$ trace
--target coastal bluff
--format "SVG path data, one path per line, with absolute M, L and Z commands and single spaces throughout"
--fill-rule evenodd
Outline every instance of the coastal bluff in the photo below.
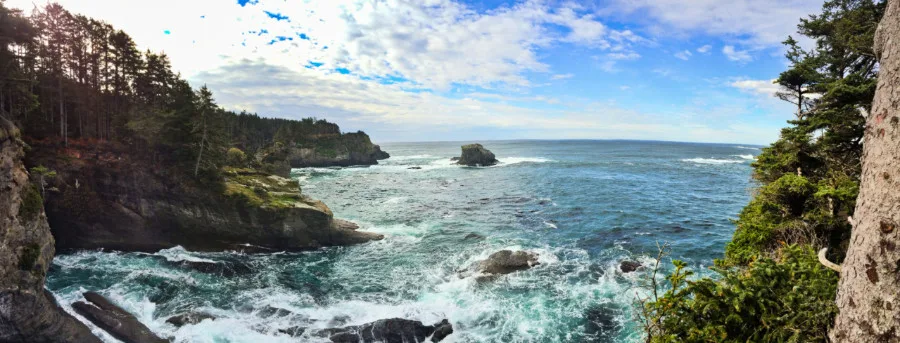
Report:
M 153 158 L 134 153 L 133 149 L 119 144 L 70 142 L 65 148 L 50 142 L 34 141 L 27 159 L 29 166 L 43 166 L 56 172 L 56 176 L 46 180 L 47 198 L 45 203 L 48 220 L 59 249 L 99 249 L 152 252 L 177 246 L 196 251 L 214 251 L 231 250 L 251 252 L 263 252 L 308 250 L 328 246 L 348 245 L 381 239 L 382 235 L 358 231 L 355 224 L 336 219 L 326 204 L 302 194 L 298 182 L 250 168 L 224 168 L 220 182 L 197 183 L 187 176 L 151 162 Z

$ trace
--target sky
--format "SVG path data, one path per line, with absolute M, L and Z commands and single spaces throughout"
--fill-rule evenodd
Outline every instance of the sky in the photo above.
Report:
M 788 66 L 781 41 L 794 34 L 800 18 L 820 12 L 822 0 L 608 0 L 602 1 L 512 0 L 153 0 L 58 0 L 67 10 L 103 20 L 129 33 L 141 49 L 166 52 L 176 70 L 194 86 L 207 84 L 222 108 L 252 112 L 268 117 L 294 118 L 315 117 L 338 123 L 345 132 L 365 130 L 375 142 L 523 139 L 628 139 L 760 144 L 776 141 L 779 131 L 793 115 L 793 106 L 775 98 L 772 80 Z M 42 1 L 7 0 L 8 6 L 29 10 Z

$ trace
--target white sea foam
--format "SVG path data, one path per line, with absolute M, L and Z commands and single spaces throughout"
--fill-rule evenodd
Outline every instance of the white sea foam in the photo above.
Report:
M 433 155 L 427 154 L 419 154 L 421 155 L 416 155 L 396 156 L 392 156 L 386 161 L 398 161 L 416 159 L 425 159 L 433 157 Z
M 216 261 L 200 257 L 199 257 L 188 251 L 181 246 L 174 246 L 176 247 L 161 250 L 155 254 L 164 257 L 169 261 L 174 262 L 179 262 L 183 261 L 194 262 L 217 263 Z
M 689 159 L 683 159 L 680 161 L 690 163 L 703 164 L 718 165 L 738 163 L 744 163 L 746 160 L 731 160 L 725 159 L 703 158 L 693 158 Z
M 558 229 L 558 227 L 557 225 L 553 223 L 548 221 L 544 221 L 543 224 L 544 224 L 549 228 L 554 229 Z
M 511 165 L 523 163 L 544 163 L 553 162 L 553 160 L 537 157 L 504 157 L 498 159 L 499 163 L 498 166 Z
M 742 149 L 753 150 L 759 150 L 759 148 L 753 147 L 738 146 L 734 146 L 734 148 Z
M 754 160 L 755 158 L 755 156 L 751 154 L 736 154 L 738 155 L 733 155 L 731 156 L 738 157 L 748 160 Z

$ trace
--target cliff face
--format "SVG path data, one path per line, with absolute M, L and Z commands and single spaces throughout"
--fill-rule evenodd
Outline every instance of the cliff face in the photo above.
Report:
M 229 169 L 225 174 L 225 184 L 197 185 L 164 168 L 160 168 L 115 145 L 97 143 L 79 146 L 70 142 L 70 148 L 64 149 L 36 144 L 29 158 L 29 165 L 43 165 L 58 172 L 58 176 L 48 181 L 47 214 L 58 248 L 89 249 L 101 248 L 128 251 L 154 251 L 179 245 L 191 250 L 238 250 L 259 251 L 312 249 L 324 246 L 355 244 L 381 238 L 381 235 L 355 231 L 355 224 L 335 219 L 325 204 L 301 195 L 297 182 L 248 169 Z
M 19 131 L 7 120 L 0 118 L 0 342 L 100 342 L 88 328 L 59 308 L 51 294 L 43 289 L 45 277 L 55 252 L 54 244 L 44 211 L 40 191 L 31 183 L 22 161 L 23 145 L 19 137 Z
M 389 158 L 389 154 L 381 150 L 379 146 L 372 143 L 368 135 L 362 132 L 333 135 L 323 135 L 286 145 L 277 143 L 273 146 L 259 152 L 256 157 L 258 163 L 264 166 L 270 166 L 272 172 L 282 175 L 290 172 L 290 168 L 319 167 L 362 165 L 371 165 L 378 164 L 378 160 Z

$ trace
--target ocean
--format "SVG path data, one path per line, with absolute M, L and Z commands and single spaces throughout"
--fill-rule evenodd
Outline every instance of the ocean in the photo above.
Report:
M 304 193 L 327 203 L 337 217 L 357 222 L 363 230 L 385 234 L 386 239 L 355 246 L 327 248 L 311 252 L 252 255 L 236 253 L 196 253 L 176 247 L 153 254 L 87 251 L 57 255 L 46 284 L 68 311 L 84 290 L 97 290 L 134 314 L 157 333 L 174 337 L 178 342 L 327 342 L 327 338 L 308 335 L 316 328 L 354 325 L 392 317 L 415 319 L 431 324 L 447 318 L 455 330 L 444 342 L 640 342 L 641 333 L 634 320 L 635 300 L 647 294 L 648 269 L 626 274 L 618 270 L 621 260 L 636 260 L 648 265 L 660 244 L 669 243 L 671 258 L 683 260 L 702 274 L 723 251 L 734 230 L 733 220 L 750 198 L 754 186 L 750 164 L 760 151 L 754 146 L 636 141 L 485 141 L 481 143 L 496 154 L 500 164 L 490 167 L 461 167 L 450 162 L 465 142 L 394 143 L 380 145 L 393 157 L 369 167 L 295 169 L 291 175 L 300 181 Z M 463 271 L 493 253 L 503 249 L 537 252 L 540 265 L 490 281 L 478 281 Z M 177 328 L 164 322 L 168 317 L 188 310 L 213 314 L 219 318 Z M 211 273 L 183 267 L 185 261 L 221 263 L 225 268 Z M 305 337 L 291 337 L 279 331 L 293 327 L 307 328 Z M 117 341 L 94 327 L 104 341 Z

